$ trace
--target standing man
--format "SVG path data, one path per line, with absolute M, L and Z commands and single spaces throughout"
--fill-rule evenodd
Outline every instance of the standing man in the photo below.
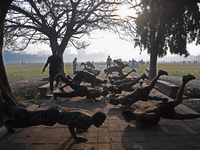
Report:
M 57 51 L 55 50 L 53 50 L 53 55 L 52 55 L 49 57 L 48 58 L 46 63 L 42 71 L 42 74 L 45 70 L 45 69 L 48 65 L 49 63 L 50 65 L 49 64 L 49 69 L 50 85 L 50 94 L 54 93 L 53 92 L 53 87 L 54 77 L 59 73 L 61 73 L 62 69 L 62 63 L 61 58 L 57 55 Z M 58 86 L 59 80 L 56 80 L 56 87 Z
M 73 74 L 77 73 L 76 72 L 76 67 L 78 66 L 77 63 L 77 59 L 76 57 L 73 61 Z
M 112 58 L 111 60 L 110 56 L 109 54 L 106 62 L 107 66 L 107 68 L 110 68 L 111 66 Z

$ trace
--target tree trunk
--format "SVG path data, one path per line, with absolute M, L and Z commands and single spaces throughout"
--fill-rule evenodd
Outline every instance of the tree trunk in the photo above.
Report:
M 24 105 L 19 102 L 15 97 L 13 94 L 9 85 L 7 77 L 3 60 L 2 52 L 3 44 L 3 30 L 5 17 L 8 10 L 12 1 L 13 0 L 1 0 L 0 5 L 0 98 L 5 100 L 5 101 L 11 105 L 15 106 L 24 107 Z
M 157 52 L 153 51 L 152 51 L 150 55 L 150 60 L 149 75 L 149 79 L 151 80 L 156 76 L 157 68 Z
M 150 56 L 150 60 L 149 75 L 149 79 L 152 80 L 156 75 L 157 59 L 157 54 L 158 54 L 157 52 L 158 48 L 156 40 L 156 29 L 155 24 L 156 20 L 155 9 L 156 5 L 155 7 L 155 0 L 152 0 L 150 7 L 151 9 L 151 15 L 152 17 L 153 15 L 152 20 L 150 23 L 150 44 L 151 42 L 150 53 L 151 53 Z

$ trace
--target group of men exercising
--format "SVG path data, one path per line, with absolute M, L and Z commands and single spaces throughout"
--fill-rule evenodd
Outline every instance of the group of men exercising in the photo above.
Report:
M 58 97 L 70 97 L 70 98 L 79 96 L 83 97 L 86 96 L 86 99 L 91 99 L 95 100 L 99 97 L 102 96 L 106 97 L 109 93 L 115 94 L 113 95 L 119 94 L 123 91 L 131 91 L 131 93 L 121 97 L 117 98 L 110 97 L 109 100 L 110 104 L 115 105 L 121 104 L 127 108 L 122 111 L 122 115 L 127 122 L 135 119 L 139 126 L 143 128 L 151 126 L 159 122 L 160 118 L 173 119 L 180 119 L 178 120 L 199 118 L 200 116 L 199 114 L 179 114 L 173 109 L 182 102 L 183 98 L 183 94 L 185 86 L 189 81 L 196 78 L 192 75 L 187 75 L 182 77 L 182 84 L 177 94 L 177 98 L 173 101 L 168 102 L 168 98 L 156 97 L 150 96 L 150 92 L 154 87 L 159 77 L 164 75 L 168 75 L 167 71 L 160 70 L 155 78 L 151 82 L 147 87 L 133 89 L 133 86 L 141 80 L 148 79 L 148 77 L 144 74 L 143 74 L 137 78 L 132 78 L 129 80 L 123 80 L 135 69 L 124 75 L 120 69 L 119 74 L 120 75 L 107 78 L 112 82 L 112 86 L 105 86 L 108 80 L 103 80 L 99 79 L 91 73 L 84 71 L 78 71 L 73 79 L 69 76 L 66 77 L 59 73 L 55 76 L 55 80 L 59 80 L 65 83 L 64 86 L 59 88 L 61 92 L 54 92 L 53 96 L 56 101 Z M 0 119 L 6 117 L 8 118 L 3 120 L 3 123 L 9 132 L 15 132 L 14 128 L 28 127 L 30 126 L 43 125 L 52 126 L 57 123 L 67 125 L 72 137 L 76 140 L 86 141 L 87 139 L 80 137 L 76 136 L 75 129 L 79 131 L 86 131 L 92 125 L 98 127 L 102 125 L 106 118 L 106 115 L 102 112 L 97 112 L 93 115 L 90 111 L 81 109 L 73 108 L 66 108 L 58 106 L 51 107 L 47 110 L 35 111 L 29 111 L 22 108 L 12 106 L 0 99 Z M 151 107 L 143 109 L 140 108 L 133 111 L 129 110 L 131 105 L 139 100 L 143 101 L 152 100 L 158 100 L 163 102 L 157 104 L 151 108 Z M 80 85 L 82 81 L 90 83 L 92 88 L 88 88 L 87 86 Z M 100 85 L 104 84 L 103 90 L 94 89 L 95 85 Z M 65 92 L 64 89 L 65 86 L 70 86 L 73 91 L 69 92 Z M 124 81 L 121 83 L 116 81 L 118 80 Z M 119 66 L 122 68 L 127 66 Z M 106 72 L 106 76 L 110 73 Z M 109 68 L 106 69 L 108 72 Z

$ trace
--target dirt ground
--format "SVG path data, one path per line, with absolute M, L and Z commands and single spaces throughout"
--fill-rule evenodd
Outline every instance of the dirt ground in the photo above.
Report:
M 183 104 L 187 106 L 193 110 L 200 113 L 200 95 L 198 95 L 198 93 L 200 94 L 200 80 L 195 80 L 197 79 L 190 81 L 186 86 L 184 94 L 185 94 L 183 102 Z M 13 92 L 16 93 L 22 92 L 28 87 L 33 87 L 33 86 L 37 88 L 40 86 L 45 84 L 48 83 L 48 76 L 41 76 L 43 77 L 38 77 L 28 78 L 11 83 L 10 82 L 10 86 Z M 160 79 L 174 84 L 180 86 L 182 77 L 181 76 L 177 76 L 170 75 L 166 76 L 162 76 Z M 45 101 L 46 100 L 28 100 L 24 103 L 28 105 L 32 103 L 36 104 L 40 104 L 39 105 Z M 103 73 L 103 70 L 105 66 L 97 66 L 97 69 L 102 71 Z M 136 76 L 141 75 L 135 72 L 130 75 L 132 76 Z M 105 75 L 102 75 L 101 78 L 105 78 Z

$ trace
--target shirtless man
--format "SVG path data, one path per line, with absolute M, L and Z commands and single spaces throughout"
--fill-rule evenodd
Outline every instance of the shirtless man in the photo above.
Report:
M 73 82 L 78 85 L 80 85 L 81 82 L 84 82 L 91 83 L 91 86 L 92 88 L 95 87 L 96 77 L 95 75 L 86 71 L 78 71 L 74 77 L 73 79 L 69 76 L 67 76 L 71 81 L 72 79 L 72 83 Z
M 81 63 L 82 66 L 83 64 L 85 68 L 83 69 L 95 75 L 96 76 L 100 74 L 100 70 L 95 70 L 95 68 L 93 64 L 91 62 L 87 61 L 86 63 Z
M 106 115 L 104 113 L 100 112 L 93 114 L 90 111 L 81 109 L 74 108 L 54 107 L 50 107 L 50 108 L 46 110 L 34 111 L 29 111 L 25 109 L 18 107 L 16 107 L 12 106 L 5 102 L 1 99 L 0 106 L 0 112 L 8 118 L 4 120 L 4 125 L 7 129 L 7 131 L 11 133 L 15 132 L 16 131 L 12 128 L 21 128 L 33 126 L 42 125 L 52 126 L 57 123 L 65 125 L 67 125 L 70 132 L 73 138 L 78 141 L 87 141 L 87 139 L 85 138 L 76 136 L 74 129 L 75 128 L 78 130 L 87 131 L 87 129 L 93 125 L 96 127 L 100 127 L 106 119 Z
M 149 127 L 151 126 L 158 123 L 160 119 L 160 118 L 178 120 L 191 119 L 200 118 L 200 114 L 193 114 L 189 113 L 183 114 L 178 113 L 173 109 L 177 106 L 182 103 L 183 99 L 183 94 L 185 86 L 189 81 L 194 79 L 196 78 L 192 75 L 187 75 L 182 77 L 182 84 L 177 93 L 177 98 L 173 101 L 172 101 L 165 103 L 159 103 L 154 106 L 154 107 L 146 109 L 146 111 L 142 111 L 141 109 L 137 109 L 133 112 L 130 110 L 124 110 L 122 113 L 123 116 L 126 121 L 129 122 L 132 120 L 136 120 L 136 121 L 142 129 L 143 128 Z
M 117 60 L 112 61 L 114 62 L 114 65 L 117 64 L 117 66 L 122 67 L 126 64 L 122 63 L 124 62 Z
M 112 72 L 118 72 L 120 76 L 121 75 L 123 74 L 122 70 L 127 66 L 129 65 L 126 64 L 125 66 L 121 67 L 115 66 L 105 69 L 104 68 L 104 73 L 106 73 L 106 79 L 108 76 L 108 74 L 112 74 Z
M 103 90 L 103 91 L 95 89 L 91 89 L 91 90 L 86 87 L 88 86 L 82 86 L 75 84 L 71 81 L 63 76 L 64 75 L 58 74 L 56 78 L 58 78 L 66 84 L 65 86 L 69 86 L 75 91 L 68 92 L 62 91 L 62 93 L 58 92 L 59 93 L 55 92 L 53 94 L 54 99 L 57 100 L 57 97 L 69 97 L 69 98 L 81 96 L 82 97 L 86 96 L 87 99 L 94 99 L 100 97 L 101 95 L 105 97 L 108 93 L 108 91 L 107 90 Z
M 129 107 L 134 103 L 140 100 L 142 101 L 153 100 L 161 100 L 166 102 L 167 101 L 169 100 L 166 98 L 157 97 L 153 97 L 149 96 L 150 92 L 154 87 L 156 83 L 160 76 L 164 75 L 168 75 L 169 74 L 165 71 L 161 70 L 159 70 L 158 75 L 154 78 L 149 86 L 143 88 L 139 88 L 133 91 L 132 93 L 120 98 L 116 99 L 110 99 L 110 104 L 117 105 L 119 104 L 124 105 L 127 107 Z
M 134 69 L 133 69 L 126 74 L 122 74 L 118 76 L 114 76 L 110 77 L 109 75 L 108 79 L 111 80 L 121 80 L 126 78 L 130 73 L 135 72 L 137 71 Z
M 147 79 L 148 81 L 148 77 L 144 74 L 141 75 L 141 76 L 132 81 L 123 83 L 117 86 L 113 86 L 105 87 L 102 89 L 106 89 L 110 92 L 116 94 L 121 94 L 122 91 L 133 91 L 132 87 L 142 79 L 145 80 L 143 79 Z

